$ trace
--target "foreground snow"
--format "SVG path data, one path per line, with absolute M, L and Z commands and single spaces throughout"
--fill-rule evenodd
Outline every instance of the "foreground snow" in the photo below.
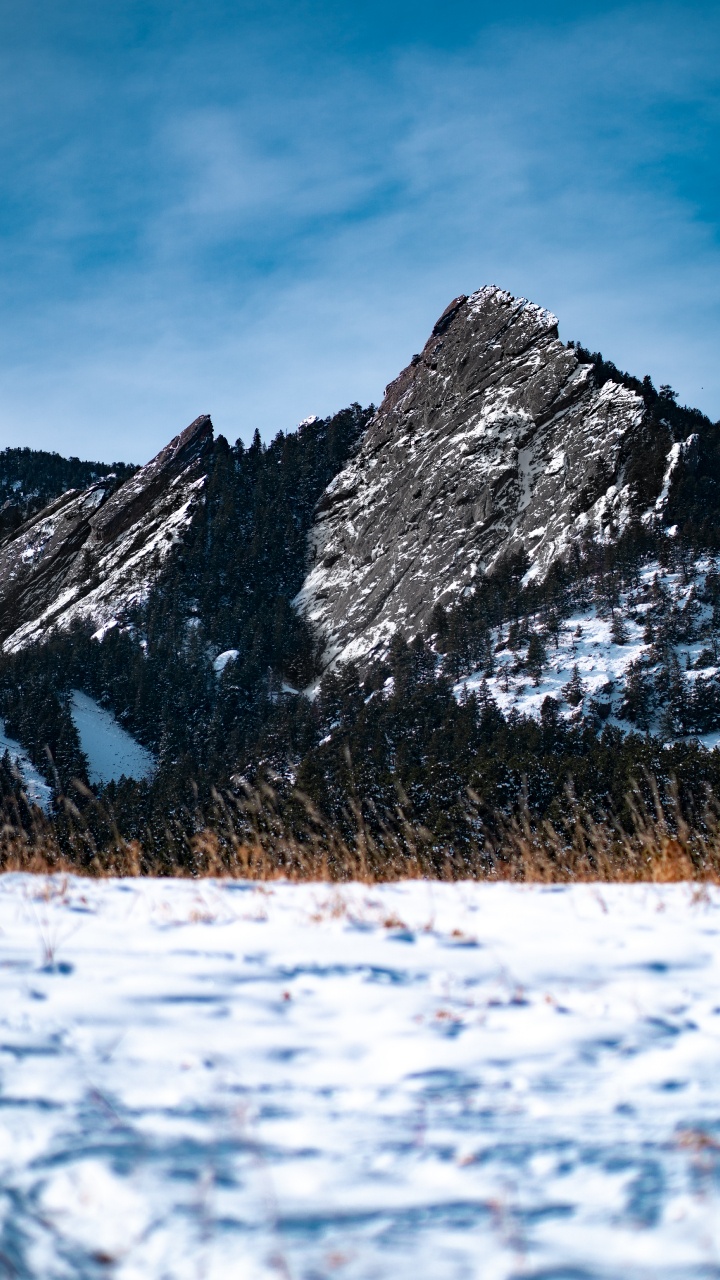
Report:
M 505 885 L 407 883 L 383 888 L 44 879 L 13 875 L 0 878 L 0 1262 L 13 1277 L 115 1277 L 119 1280 L 410 1277 L 414 1280 L 601 1277 L 720 1277 L 720 893 L 677 886 L 523 888 Z

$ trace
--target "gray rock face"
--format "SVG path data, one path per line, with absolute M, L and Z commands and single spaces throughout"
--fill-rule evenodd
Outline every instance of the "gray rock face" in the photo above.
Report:
M 506 554 L 525 549 L 533 573 L 542 575 L 584 533 L 612 539 L 633 513 L 633 496 L 623 478 L 624 464 L 636 440 L 643 415 L 643 402 L 635 393 L 610 381 L 598 391 L 589 367 L 559 341 L 555 316 L 492 285 L 453 301 L 438 321 L 424 349 L 389 387 L 354 459 L 331 483 L 320 500 L 311 541 L 312 568 L 295 603 L 325 643 L 325 661 L 362 660 L 383 649 L 397 628 L 409 638 L 427 625 L 436 602 L 451 605 Z
M 187 526 L 204 485 L 203 461 L 212 443 L 213 429 L 209 416 L 203 414 L 171 442 L 160 454 L 111 494 L 99 483 L 80 493 L 71 490 L 34 517 L 0 540 L 0 640 L 6 653 L 18 650 L 57 629 L 67 629 L 75 620 L 90 621 L 105 628 L 145 596 L 158 569 Z

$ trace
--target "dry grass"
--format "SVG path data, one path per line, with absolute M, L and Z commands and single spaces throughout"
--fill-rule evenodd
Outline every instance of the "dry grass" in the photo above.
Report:
M 525 807 L 512 819 L 499 818 L 493 835 L 461 847 L 438 843 L 422 825 L 407 818 L 402 807 L 383 822 L 376 820 L 371 831 L 356 804 L 348 815 L 350 837 L 325 820 L 306 797 L 295 795 L 296 813 L 291 826 L 275 791 L 268 785 L 240 796 L 215 794 L 208 813 L 195 812 L 194 821 L 166 830 L 167 845 L 124 839 L 110 814 L 104 813 L 105 839 L 98 838 L 73 802 L 65 799 L 59 824 L 34 809 L 23 817 L 6 811 L 0 831 L 0 871 L 71 872 L 103 877 L 144 875 L 245 878 L 259 880 L 384 882 L 419 878 L 443 880 L 475 879 L 526 882 L 720 882 L 720 810 L 711 800 L 700 822 L 690 825 L 683 817 L 675 791 L 663 803 L 651 779 L 652 803 L 650 807 L 641 800 L 639 790 L 627 799 L 632 821 L 624 826 L 611 817 L 595 822 L 571 799 L 568 818 L 561 826 L 535 818 Z

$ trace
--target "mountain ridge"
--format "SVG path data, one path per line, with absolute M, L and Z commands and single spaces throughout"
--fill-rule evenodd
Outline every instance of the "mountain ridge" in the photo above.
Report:
M 41 639 L 49 629 L 65 629 L 82 620 L 108 625 L 118 610 L 126 611 L 146 595 L 157 570 L 188 525 L 205 480 L 198 472 L 212 442 L 212 424 L 209 415 L 201 415 L 148 463 L 115 489 L 99 480 L 83 491 L 68 491 L 0 540 L 0 633 L 4 652 L 12 652 Z

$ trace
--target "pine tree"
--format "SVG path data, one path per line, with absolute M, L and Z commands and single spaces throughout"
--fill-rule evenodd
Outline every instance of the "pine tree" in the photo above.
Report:
M 545 645 L 539 633 L 533 631 L 529 642 L 526 660 L 526 667 L 532 678 L 533 683 L 536 687 L 539 685 L 546 659 L 546 652 Z
M 552 639 L 556 650 L 558 649 L 561 630 L 561 622 L 557 613 L 554 609 L 550 614 L 547 623 L 547 630 L 548 634 Z
M 576 663 L 573 668 L 571 679 L 563 686 L 562 691 L 563 697 L 568 704 L 573 707 L 578 707 L 582 704 L 587 692 L 587 686 L 580 676 L 578 667 Z
M 614 612 L 613 615 L 610 630 L 610 635 L 613 643 L 621 646 L 627 643 L 628 637 L 627 627 L 624 620 L 620 614 Z
M 652 710 L 653 688 L 652 678 L 637 664 L 632 664 L 628 670 L 625 686 L 623 699 L 619 712 L 620 717 L 637 724 L 638 728 L 646 731 L 649 729 Z

